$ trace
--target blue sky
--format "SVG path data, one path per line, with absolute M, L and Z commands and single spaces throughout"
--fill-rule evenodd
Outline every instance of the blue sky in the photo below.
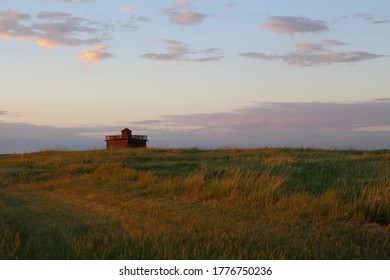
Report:
M 0 8 L 0 153 L 28 151 L 49 148 L 97 148 L 103 146 L 104 134 L 117 133 L 122 127 L 129 127 L 136 133 L 148 133 L 151 146 L 182 147 L 196 146 L 207 147 L 235 146 L 240 147 L 275 146 L 302 146 L 336 148 L 390 148 L 390 13 L 390 2 L 385 0 L 307 1 L 266 1 L 258 0 L 236 1 L 193 1 L 189 0 L 149 1 L 57 0 L 13 1 L 1 0 Z

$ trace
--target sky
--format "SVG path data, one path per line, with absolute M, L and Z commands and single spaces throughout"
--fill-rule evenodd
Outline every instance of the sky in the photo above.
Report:
M 92 149 L 104 147 L 104 135 L 118 134 L 126 126 L 136 134 L 148 134 L 150 147 L 199 147 L 203 148 L 284 146 L 325 148 L 390 149 L 390 0 L 347 0 L 339 1 L 295 0 L 247 0 L 243 1 L 169 0 L 154 1 L 140 0 L 0 0 L 0 153 L 17 153 L 48 149 Z

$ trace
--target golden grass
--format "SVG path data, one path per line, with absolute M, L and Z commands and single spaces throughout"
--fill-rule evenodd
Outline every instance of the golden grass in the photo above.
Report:
M 0 258 L 5 259 L 238 259 L 390 259 L 390 236 L 386 227 L 390 220 L 390 181 L 389 152 L 334 151 L 294 149 L 255 149 L 247 150 L 231 149 L 211 150 L 189 149 L 149 149 L 122 151 L 48 151 L 0 158 Z

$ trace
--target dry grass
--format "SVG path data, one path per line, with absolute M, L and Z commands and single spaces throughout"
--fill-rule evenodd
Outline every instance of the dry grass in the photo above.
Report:
M 257 149 L 249 150 L 231 149 L 211 150 L 189 149 L 180 150 L 150 149 L 122 151 L 47 151 L 36 153 L 0 157 L 0 259 L 390 259 L 390 235 L 386 228 L 390 220 L 390 152 L 334 151 L 303 149 Z

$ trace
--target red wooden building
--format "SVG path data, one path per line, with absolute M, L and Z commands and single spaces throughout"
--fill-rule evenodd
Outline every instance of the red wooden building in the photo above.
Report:
M 132 135 L 132 131 L 130 129 L 126 128 L 121 131 L 121 135 L 109 135 L 105 137 L 105 140 L 107 149 L 116 148 L 146 148 L 146 144 L 148 140 L 146 135 Z

